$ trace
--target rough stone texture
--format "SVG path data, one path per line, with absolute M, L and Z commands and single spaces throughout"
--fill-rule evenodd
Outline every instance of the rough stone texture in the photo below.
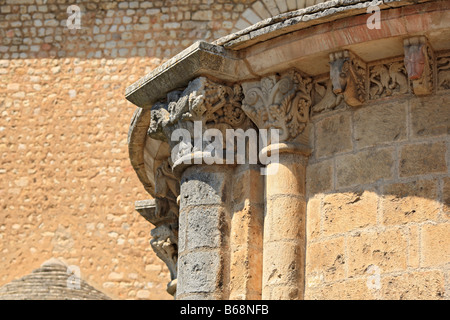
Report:
M 412 136 L 419 138 L 429 136 L 449 135 L 450 131 L 450 109 L 448 106 L 450 103 L 450 98 L 447 96 L 436 96 L 423 99 L 413 99 L 411 102 L 411 125 Z
M 178 266 L 178 274 L 176 298 L 180 300 L 187 300 L 192 299 L 192 294 L 202 293 L 202 299 L 223 299 L 228 296 L 229 288 L 229 271 L 226 267 L 229 263 L 229 233 L 231 221 L 230 212 L 230 199 L 227 200 L 227 194 L 231 188 L 231 174 L 232 168 L 224 166 L 193 165 L 184 170 L 181 179 L 180 195 L 182 199 L 180 203 Z
M 384 103 L 378 106 L 374 106 L 368 110 L 364 108 L 355 112 L 354 119 L 355 138 L 358 148 L 361 148 L 371 146 L 378 144 L 389 143 L 396 141 L 400 141 L 406 139 L 406 119 L 407 103 L 406 101 L 402 103 Z
M 316 146 L 315 153 L 317 158 L 329 156 L 347 151 L 351 151 L 353 147 L 352 145 L 351 130 L 351 123 L 350 114 L 342 114 L 334 116 L 328 117 L 317 124 L 315 138 L 316 136 Z
M 91 286 L 85 281 L 76 275 L 70 273 L 68 266 L 54 259 L 45 263 L 39 268 L 35 270 L 30 274 L 7 284 L 0 288 L 0 300 L 111 300 L 108 296 Z
M 423 226 L 422 237 L 422 248 L 423 266 L 426 267 L 434 266 L 435 267 L 442 266 L 446 265 L 448 267 L 450 263 L 450 237 L 448 236 L 450 233 L 450 223 L 445 223 L 441 224 L 435 225 L 428 224 Z
M 437 184 L 435 180 L 421 180 L 408 183 L 393 184 L 385 186 L 383 190 L 383 223 L 386 225 L 392 225 L 403 224 L 413 222 L 421 222 L 429 220 L 437 221 L 440 208 L 440 204 L 437 198 Z
M 307 223 L 306 282 L 305 299 L 448 299 L 448 278 L 450 258 L 448 236 L 450 182 L 448 167 L 448 136 L 446 116 L 448 93 L 420 98 L 416 97 L 382 101 L 364 106 L 351 112 L 352 125 L 351 134 L 355 141 L 354 149 L 341 154 L 337 151 L 323 160 L 314 153 L 307 170 Z M 321 115 L 312 119 L 315 126 L 322 126 L 328 118 L 337 119 L 340 113 L 348 113 L 346 109 Z M 316 136 L 311 143 L 318 141 Z M 346 125 L 342 130 L 348 132 Z
M 375 225 L 377 220 L 377 204 L 378 198 L 375 192 L 368 190 L 359 192 L 336 193 L 325 196 L 323 200 L 323 234 L 328 235 L 344 233 L 356 229 L 367 227 L 371 225 Z
M 393 149 L 389 148 L 383 149 L 356 152 L 356 154 L 351 154 L 340 156 L 336 158 L 336 174 L 337 178 L 336 183 L 337 187 L 345 187 L 372 183 L 378 180 L 388 179 L 392 177 L 394 164 L 393 153 Z
M 437 142 L 435 143 L 413 144 L 402 147 L 401 151 L 400 168 L 400 176 L 405 177 L 434 173 L 447 173 L 446 155 L 447 149 L 445 142 Z
M 445 298 L 446 291 L 445 288 L 445 281 L 444 274 L 440 271 L 428 271 L 424 272 L 416 272 L 395 276 L 389 276 L 382 279 L 383 299 L 402 300 L 439 300 Z

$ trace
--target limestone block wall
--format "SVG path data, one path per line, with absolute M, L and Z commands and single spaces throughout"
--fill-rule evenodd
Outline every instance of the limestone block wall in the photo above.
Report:
M 450 97 L 447 92 L 428 97 L 403 97 L 370 103 L 359 109 L 342 109 L 312 118 L 314 126 L 311 142 L 314 147 L 307 171 L 307 234 L 305 299 L 448 299 L 450 290 L 450 202 L 450 142 L 448 132 L 450 117 Z
M 122 299 L 173 299 L 165 290 L 170 272 L 153 252 L 149 243 L 152 226 L 134 211 L 134 202 L 149 197 L 134 173 L 128 157 L 127 138 L 129 123 L 135 107 L 124 99 L 125 87 L 150 71 L 164 60 L 176 54 L 197 40 L 211 41 L 232 31 L 241 14 L 253 1 L 220 0 L 130 1 L 0 0 L 0 282 L 0 286 L 26 275 L 52 257 L 61 258 L 69 264 L 79 266 L 83 278 L 109 296 Z M 74 4 L 81 8 L 81 30 L 69 30 L 66 25 L 68 6 Z

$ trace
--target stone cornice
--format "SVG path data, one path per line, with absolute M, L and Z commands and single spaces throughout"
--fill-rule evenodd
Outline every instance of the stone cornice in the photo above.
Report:
M 391 2 L 381 7 L 390 10 L 390 14 L 382 14 L 380 23 L 390 26 L 379 30 L 369 30 L 366 25 L 367 15 L 361 14 L 371 2 L 351 0 L 353 1 L 331 1 L 279 16 L 275 20 L 279 23 L 264 25 L 269 21 L 263 21 L 252 28 L 246 36 L 262 32 L 269 38 L 257 38 L 271 41 L 255 42 L 255 38 L 242 39 L 241 45 L 246 45 L 240 49 L 236 47 L 230 48 L 225 40 L 219 41 L 214 44 L 199 42 L 188 48 L 127 88 L 126 98 L 141 108 L 150 109 L 154 103 L 164 99 L 169 92 L 186 87 L 190 81 L 202 75 L 223 82 L 232 83 L 259 78 L 294 67 L 313 77 L 327 72 L 328 54 L 342 50 L 350 50 L 367 62 L 403 55 L 403 39 L 424 34 L 435 51 L 450 49 L 450 8 L 448 1 L 429 1 L 417 4 L 410 1 L 399 1 Z M 315 20 L 315 25 L 302 23 L 306 13 L 310 14 L 310 21 Z M 281 21 L 291 16 L 296 19 L 302 18 L 296 23 L 290 24 Z M 345 14 L 335 14 L 338 6 Z M 290 29 L 295 25 L 297 29 Z

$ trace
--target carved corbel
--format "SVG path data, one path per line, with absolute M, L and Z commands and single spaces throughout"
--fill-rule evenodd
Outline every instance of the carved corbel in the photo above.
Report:
M 431 94 L 433 89 L 433 52 L 425 37 L 422 36 L 410 38 L 404 40 L 404 48 L 405 56 L 404 61 L 409 80 L 411 80 L 414 94 L 419 95 L 417 96 Z
M 178 250 L 178 214 L 175 215 L 175 212 L 169 209 L 167 202 L 162 199 L 151 199 L 153 200 L 136 201 L 135 206 L 136 210 L 148 221 L 156 226 L 151 232 L 152 238 L 150 242 L 152 248 L 156 254 L 167 266 L 169 270 L 171 279 L 167 287 L 167 292 L 172 295 L 175 295 L 176 289 Z
M 346 103 L 350 106 L 355 107 L 359 107 L 365 102 L 366 98 L 365 80 L 366 78 L 366 64 L 359 58 L 348 50 L 342 51 L 330 54 L 330 77 L 333 88 L 333 92 L 337 95 L 342 95 Z
M 262 79 L 258 82 L 251 82 L 242 84 L 245 93 L 242 108 L 248 116 L 256 125 L 260 129 L 280 129 L 280 141 L 292 141 L 302 134 L 309 120 L 310 109 L 312 100 L 311 96 L 312 84 L 312 79 L 302 75 L 296 71 L 291 71 L 283 76 L 273 75 Z

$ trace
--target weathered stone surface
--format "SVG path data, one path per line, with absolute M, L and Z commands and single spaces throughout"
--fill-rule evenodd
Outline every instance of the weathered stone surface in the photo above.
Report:
M 408 183 L 401 183 L 384 186 L 383 191 L 384 196 L 382 200 L 383 216 L 383 223 L 387 225 L 394 225 L 412 222 L 421 222 L 429 220 L 437 220 L 440 208 L 440 204 L 437 198 L 437 182 L 434 180 L 421 180 Z
M 321 204 L 322 198 L 310 198 L 307 202 L 306 231 L 307 239 L 311 240 L 319 236 L 321 231 Z
M 306 172 L 306 184 L 307 194 L 313 195 L 329 191 L 333 188 L 333 166 L 332 161 L 327 160 L 312 164 L 308 164 Z
M 372 225 L 375 225 L 377 221 L 377 205 L 378 197 L 376 193 L 372 191 L 360 191 L 362 192 L 335 193 L 324 197 L 323 204 L 323 229 L 324 235 L 330 235 L 338 233 L 344 233 L 355 229 L 362 228 Z
M 375 183 L 379 180 L 392 178 L 394 165 L 393 153 L 393 149 L 389 148 L 375 150 L 361 151 L 355 154 L 344 155 L 336 157 L 336 184 L 337 188 L 342 187 L 371 183 Z
M 348 240 L 349 254 L 347 259 L 348 263 L 348 276 L 364 275 L 370 266 L 375 266 L 380 268 L 381 272 L 388 272 L 405 270 L 407 265 L 406 249 L 407 247 L 407 239 L 402 231 L 393 229 L 382 232 L 371 231 L 369 232 L 362 232 L 352 236 Z
M 319 287 L 315 287 L 311 288 L 307 291 L 306 299 L 315 300 L 372 300 L 377 298 L 376 292 L 370 290 L 367 285 L 367 279 L 349 279 L 342 282 L 338 282 Z
M 411 109 L 411 130 L 413 137 L 417 137 L 417 138 L 429 136 L 436 136 L 450 134 L 450 109 L 448 106 L 450 103 L 450 98 L 446 95 L 439 95 L 430 97 L 413 99 L 410 101 Z
M 317 123 L 315 137 L 316 140 L 315 153 L 316 158 L 320 158 L 337 154 L 347 151 L 351 151 L 353 148 L 351 134 L 351 119 L 349 113 L 345 113 L 329 117 Z
M 202 210 L 194 209 L 189 211 L 187 215 L 187 224 L 186 228 L 187 236 L 187 241 L 186 250 L 202 248 L 218 248 L 221 243 L 221 238 L 222 224 L 224 220 L 224 209 L 220 208 L 205 208 Z
M 406 137 L 406 120 L 407 102 L 397 103 L 386 102 L 382 104 L 362 108 L 356 111 L 354 117 L 354 134 L 357 146 L 359 148 L 377 145 L 377 144 L 390 143 L 404 140 Z
M 421 266 L 427 267 L 434 266 L 434 267 L 446 265 L 448 266 L 450 262 L 450 237 L 448 236 L 450 233 L 450 223 L 436 224 L 438 225 L 427 224 L 422 227 L 422 251 L 423 263 Z
M 320 285 L 325 282 L 329 282 L 339 280 L 345 278 L 346 274 L 345 269 L 345 254 L 344 237 L 340 237 L 334 239 L 313 243 L 308 247 L 306 259 L 306 281 L 308 287 Z
M 398 300 L 440 300 L 445 298 L 445 281 L 444 274 L 440 271 L 425 271 L 421 272 L 416 272 L 393 276 L 383 277 L 381 284 L 382 289 L 381 290 L 383 299 Z
M 188 293 L 214 293 L 217 288 L 218 282 L 220 278 L 219 271 L 220 273 L 220 255 L 218 251 L 208 251 L 206 252 L 196 252 L 180 256 L 179 261 L 179 269 L 177 289 L 177 297 L 181 296 Z
M 194 166 L 187 169 L 183 179 L 181 181 L 181 188 L 180 192 L 181 196 L 180 205 L 180 209 L 190 206 L 205 205 L 220 205 L 224 202 L 226 202 L 226 198 L 227 192 L 225 191 L 226 183 L 226 175 L 222 172 L 203 172 L 202 168 L 207 170 L 208 166 Z
M 417 175 L 422 175 L 432 173 L 447 173 L 447 166 L 445 157 L 447 150 L 446 144 L 443 142 L 437 142 L 435 143 L 413 144 L 404 146 L 401 150 L 399 169 L 401 177 L 407 177 Z

